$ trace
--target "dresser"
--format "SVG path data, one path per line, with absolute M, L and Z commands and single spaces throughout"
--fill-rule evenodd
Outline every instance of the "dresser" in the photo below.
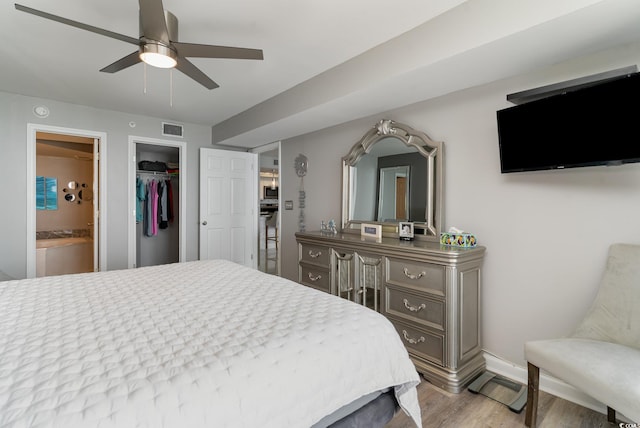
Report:
M 465 248 L 446 247 L 431 241 L 402 241 L 397 238 L 383 238 L 379 241 L 363 240 L 359 235 L 350 233 L 332 235 L 319 232 L 298 232 L 296 236 L 298 251 L 299 282 L 303 285 L 348 299 L 380 312 L 388 318 L 397 330 L 419 372 L 434 385 L 455 393 L 462 391 L 484 368 L 484 359 L 481 353 L 481 269 L 485 251 L 485 247 Z

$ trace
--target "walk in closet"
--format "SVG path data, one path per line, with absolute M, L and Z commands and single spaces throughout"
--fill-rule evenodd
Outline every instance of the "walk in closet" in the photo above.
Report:
M 136 267 L 148 266 L 178 262 L 180 258 L 180 223 L 179 219 L 180 211 L 179 207 L 180 201 L 180 151 L 178 147 L 152 144 L 136 143 L 135 151 L 136 167 L 135 193 L 136 201 Z

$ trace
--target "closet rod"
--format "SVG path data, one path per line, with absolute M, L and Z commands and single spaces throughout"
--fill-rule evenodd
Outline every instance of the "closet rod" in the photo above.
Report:
M 137 169 L 136 174 L 146 174 L 163 176 L 167 176 L 172 177 L 176 176 L 176 174 L 171 174 L 167 172 L 152 171 L 138 170 Z

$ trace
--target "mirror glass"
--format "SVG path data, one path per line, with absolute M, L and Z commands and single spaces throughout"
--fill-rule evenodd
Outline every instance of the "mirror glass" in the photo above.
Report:
M 353 146 L 348 155 L 343 158 L 343 231 L 359 232 L 361 223 L 383 223 L 383 233 L 387 236 L 397 236 L 397 228 L 400 221 L 414 222 L 416 235 L 437 239 L 439 235 L 441 222 L 443 143 L 431 141 L 427 135 L 408 126 L 384 119 L 363 136 L 361 140 Z
M 378 173 L 377 194 L 378 204 L 376 218 L 377 221 L 405 221 L 409 219 L 409 193 L 410 167 L 407 165 L 404 166 L 388 167 L 378 167 Z

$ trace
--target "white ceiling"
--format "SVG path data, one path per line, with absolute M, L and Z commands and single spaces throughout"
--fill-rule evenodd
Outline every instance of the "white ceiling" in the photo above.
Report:
M 0 56 L 0 90 L 100 108 L 146 115 L 183 123 L 194 123 L 213 127 L 214 140 L 223 144 L 253 147 L 513 75 L 623 43 L 640 40 L 640 0 L 396 0 L 387 3 L 380 0 L 219 0 L 164 0 L 164 7 L 179 18 L 180 41 L 264 49 L 264 61 L 195 58 L 191 60 L 221 87 L 210 91 L 180 73 L 146 67 L 146 90 L 144 94 L 145 68 L 141 63 L 111 75 L 98 70 L 135 50 L 133 45 L 18 11 L 12 2 L 3 0 L 0 9 Z M 134 0 L 18 0 L 22 5 L 133 37 L 138 37 L 138 3 Z M 170 75 L 173 83 L 172 105 L 170 95 Z

